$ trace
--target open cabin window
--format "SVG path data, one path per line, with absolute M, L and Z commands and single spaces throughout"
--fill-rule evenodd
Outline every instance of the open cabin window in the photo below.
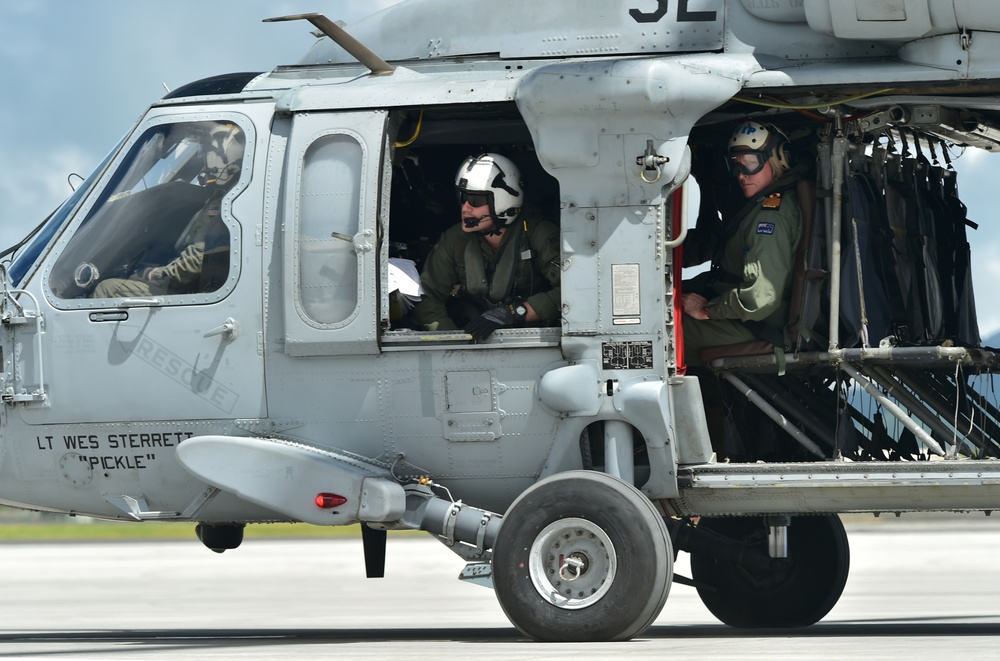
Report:
M 469 336 L 459 327 L 453 330 L 430 330 L 420 325 L 413 311 L 422 298 L 413 292 L 436 245 L 444 234 L 461 223 L 461 206 L 456 187 L 456 174 L 467 157 L 488 153 L 496 153 L 511 160 L 520 171 L 524 192 L 524 208 L 512 228 L 520 229 L 542 221 L 560 225 L 560 200 L 558 183 L 539 163 L 529 131 L 514 103 L 496 103 L 464 106 L 413 108 L 397 111 L 393 120 L 398 129 L 392 167 L 391 189 L 388 219 L 388 266 L 384 268 L 387 297 L 384 301 L 382 347 L 388 349 L 449 343 L 470 344 Z M 557 344 L 560 336 L 559 323 L 500 329 L 496 338 L 503 337 L 506 344 Z M 449 315 L 456 325 L 468 321 L 460 305 L 465 292 L 457 285 L 453 302 L 449 300 Z
M 238 262 L 230 259 L 238 234 L 231 210 L 232 200 L 241 192 L 249 178 L 248 155 L 252 150 L 249 123 L 230 115 L 212 120 L 185 121 L 179 117 L 159 118 L 135 140 L 101 192 L 72 233 L 52 269 L 48 282 L 54 298 L 89 308 L 101 301 L 208 294 L 211 299 L 221 298 L 234 284 Z M 180 302 L 204 302 L 205 297 L 176 299 Z

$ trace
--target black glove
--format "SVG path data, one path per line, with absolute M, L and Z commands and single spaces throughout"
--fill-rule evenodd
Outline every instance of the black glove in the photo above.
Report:
M 468 323 L 464 329 L 465 332 L 470 334 L 475 342 L 481 342 L 488 338 L 496 329 L 505 327 L 520 326 L 524 324 L 527 310 L 523 303 L 518 302 L 499 306 L 486 311 L 479 317 Z

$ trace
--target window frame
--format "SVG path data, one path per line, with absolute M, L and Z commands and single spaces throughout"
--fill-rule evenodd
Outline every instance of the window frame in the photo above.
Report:
M 240 276 L 241 267 L 240 252 L 243 226 L 233 211 L 235 201 L 248 187 L 252 178 L 254 157 L 256 146 L 256 131 L 253 121 L 244 113 L 228 110 L 206 112 L 166 112 L 149 116 L 135 128 L 127 140 L 122 144 L 98 183 L 90 192 L 56 242 L 44 273 L 44 291 L 47 301 L 55 308 L 65 310 L 122 307 L 122 302 L 142 303 L 134 307 L 186 306 L 214 303 L 225 299 L 235 288 Z M 239 181 L 223 197 L 220 214 L 229 234 L 230 257 L 229 272 L 225 281 L 220 287 L 210 292 L 166 294 L 138 299 L 120 298 L 64 298 L 56 294 L 52 286 L 53 273 L 70 248 L 74 248 L 73 240 L 88 221 L 96 206 L 104 202 L 108 188 L 117 182 L 120 169 L 129 165 L 125 163 L 134 147 L 156 128 L 170 124 L 199 123 L 205 122 L 225 122 L 237 125 L 243 133 L 246 141 Z

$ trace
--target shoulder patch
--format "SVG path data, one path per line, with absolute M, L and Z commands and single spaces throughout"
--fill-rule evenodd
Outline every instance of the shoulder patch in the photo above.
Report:
M 759 222 L 757 226 L 756 234 L 760 234 L 773 235 L 775 228 L 775 224 L 766 222 Z
M 765 198 L 762 203 L 761 208 L 764 209 L 777 209 L 780 207 L 782 200 L 780 193 L 773 193 L 773 194 Z

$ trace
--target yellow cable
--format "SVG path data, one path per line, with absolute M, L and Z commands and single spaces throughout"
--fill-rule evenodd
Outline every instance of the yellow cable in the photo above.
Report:
M 395 142 L 394 145 L 395 148 L 401 148 L 409 146 L 415 142 L 419 135 L 421 130 L 424 111 L 422 109 L 418 118 L 418 122 L 414 132 L 410 139 L 406 141 L 402 142 Z
M 893 88 L 888 88 L 846 98 L 831 102 L 802 105 L 763 101 L 740 96 L 733 97 L 735 100 L 766 107 L 790 109 L 795 110 L 809 110 L 838 105 L 893 91 Z

